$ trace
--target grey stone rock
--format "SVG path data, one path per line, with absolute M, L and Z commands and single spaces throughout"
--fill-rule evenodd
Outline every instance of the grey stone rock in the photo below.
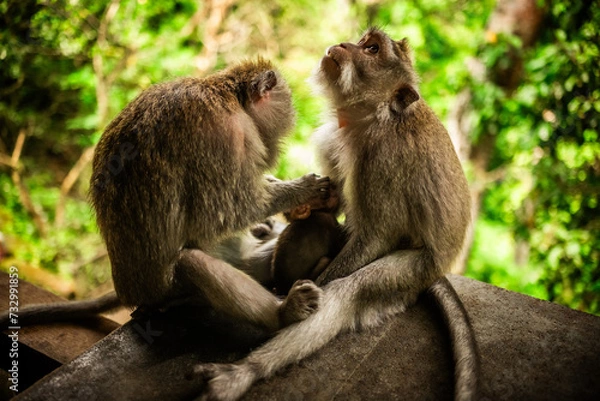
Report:
M 600 400 L 600 318 L 459 276 L 449 277 L 461 297 L 471 318 L 482 357 L 482 400 Z M 142 321 L 130 322 L 114 332 L 71 363 L 58 369 L 18 396 L 15 400 L 188 400 L 199 394 L 203 384 L 183 377 L 192 365 L 201 361 L 235 361 L 265 340 L 265 336 L 250 327 L 222 319 L 207 312 L 182 308 Z M 418 303 L 406 313 L 396 316 L 378 328 L 342 334 L 318 352 L 299 363 L 287 367 L 272 378 L 256 383 L 243 399 L 296 401 L 305 400 L 451 400 L 453 396 L 453 365 L 448 337 L 437 310 L 427 297 L 421 297 Z

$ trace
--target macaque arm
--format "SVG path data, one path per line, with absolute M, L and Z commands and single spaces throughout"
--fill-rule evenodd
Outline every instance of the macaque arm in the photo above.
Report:
M 302 177 L 288 181 L 267 181 L 267 186 L 268 200 L 265 209 L 259 219 L 263 219 L 281 212 L 288 211 L 302 204 L 310 202 L 321 198 L 324 202 L 329 196 L 329 190 L 330 182 L 328 177 L 321 177 L 315 174 L 307 174 Z
M 331 258 L 325 256 L 320 259 L 311 272 L 310 278 L 314 280 L 318 278 L 326 268 L 331 262 Z

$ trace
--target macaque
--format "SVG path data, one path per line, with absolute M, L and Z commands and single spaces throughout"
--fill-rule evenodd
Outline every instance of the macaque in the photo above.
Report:
M 270 333 L 305 318 L 318 308 L 322 291 L 312 282 L 303 279 L 295 285 L 283 302 L 248 275 L 210 254 L 220 241 L 273 215 L 305 203 L 318 204 L 329 196 L 329 179 L 312 174 L 286 182 L 263 175 L 277 162 L 280 142 L 293 126 L 295 116 L 289 88 L 280 73 L 266 60 L 243 63 L 202 79 L 186 78 L 153 86 L 141 93 L 108 125 L 97 146 L 93 161 L 90 195 L 100 231 L 107 247 L 116 294 L 104 296 L 104 303 L 112 307 L 117 302 L 145 313 L 185 299 L 209 306 L 231 318 L 244 320 Z
M 330 189 L 330 196 L 324 208 L 312 209 L 310 204 L 304 204 L 284 214 L 290 223 L 281 233 L 274 248 L 272 259 L 272 276 L 276 294 L 281 295 L 286 295 L 297 280 L 304 279 L 316 280 L 335 256 L 339 253 L 345 242 L 345 235 L 341 226 L 338 222 L 336 216 L 339 206 L 339 199 L 332 185 Z
M 256 380 L 271 376 L 280 369 L 317 351 L 341 332 L 362 327 L 372 327 L 413 305 L 420 294 L 429 289 L 439 304 L 449 327 L 456 367 L 455 400 L 471 400 L 477 398 L 479 354 L 467 313 L 456 293 L 445 276 L 461 252 L 470 219 L 470 200 L 467 182 L 446 129 L 421 97 L 407 39 L 393 40 L 381 30 L 372 27 L 355 43 L 341 43 L 328 48 L 314 76 L 314 82 L 330 102 L 331 118 L 314 133 L 321 166 L 337 187 L 346 219 L 347 242 L 316 280 L 324 290 L 320 308 L 307 318 L 279 331 L 276 336 L 235 364 L 197 364 L 189 376 L 206 382 L 202 400 L 238 400 Z

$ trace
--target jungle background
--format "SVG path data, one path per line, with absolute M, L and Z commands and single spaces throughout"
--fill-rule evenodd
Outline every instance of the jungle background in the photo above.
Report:
M 422 78 L 421 93 L 448 127 L 470 182 L 474 221 L 468 255 L 458 272 L 486 282 L 600 315 L 600 217 L 598 199 L 600 188 L 600 144 L 598 140 L 600 113 L 600 2 L 576 0 L 422 0 L 414 1 L 390 0 L 160 0 L 3 0 L 0 9 L 0 267 L 18 266 L 21 277 L 68 298 L 93 297 L 110 286 L 110 266 L 87 199 L 93 149 L 107 123 L 131 100 L 149 85 L 182 76 L 204 76 L 238 61 L 260 55 L 277 63 L 290 83 L 298 115 L 296 128 L 285 144 L 285 152 L 274 175 L 285 180 L 316 170 L 309 138 L 323 116 L 325 105 L 306 82 L 328 46 L 344 41 L 356 41 L 367 26 L 378 25 L 396 39 L 408 37 L 414 51 L 416 67 Z

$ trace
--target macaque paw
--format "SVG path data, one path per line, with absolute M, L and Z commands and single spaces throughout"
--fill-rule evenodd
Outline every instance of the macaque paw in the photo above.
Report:
M 264 239 L 272 233 L 273 229 L 274 223 L 273 219 L 269 217 L 262 223 L 257 224 L 250 228 L 250 232 L 255 238 L 260 239 Z
M 317 174 L 311 173 L 303 176 L 302 178 L 310 192 L 309 199 L 312 200 L 316 198 L 325 200 L 330 197 L 330 189 L 331 183 L 329 177 L 322 177 Z
M 290 218 L 292 221 L 297 220 L 303 220 L 308 218 L 311 214 L 311 205 L 308 203 L 299 206 L 291 210 L 289 214 L 290 214 Z
M 269 70 L 260 74 L 252 81 L 251 85 L 252 101 L 256 102 L 262 99 L 267 96 L 269 91 L 275 87 L 277 83 L 277 79 L 276 75 L 274 71 Z
M 317 311 L 321 303 L 323 294 L 323 290 L 315 285 L 311 280 L 297 280 L 293 285 L 284 301 L 280 307 L 280 323 L 282 327 L 304 320 Z
M 241 364 L 200 364 L 195 366 L 186 378 L 190 380 L 198 378 L 205 382 L 205 386 L 202 393 L 195 401 L 234 401 L 239 399 L 249 388 L 256 379 L 256 376 L 250 364 L 243 363 Z

